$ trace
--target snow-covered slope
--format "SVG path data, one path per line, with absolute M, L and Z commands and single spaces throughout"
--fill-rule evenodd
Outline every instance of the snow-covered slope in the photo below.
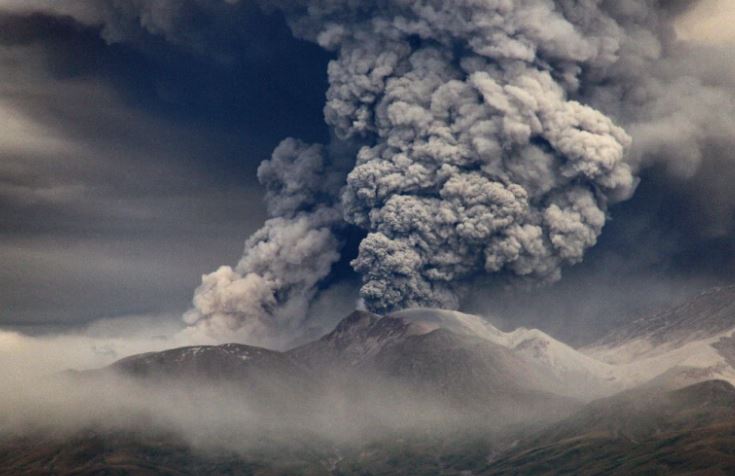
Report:
M 617 374 L 631 386 L 644 383 L 652 380 L 674 386 L 692 384 L 712 377 L 735 383 L 735 339 L 735 286 L 711 289 L 678 306 L 635 321 L 611 333 L 595 343 L 579 350 L 592 358 L 616 366 Z
M 627 382 L 620 379 L 614 366 L 595 359 L 576 350 L 560 341 L 537 329 L 520 328 L 510 332 L 502 332 L 478 316 L 458 312 L 433 309 L 412 309 L 394 313 L 389 316 L 420 324 L 427 328 L 432 326 L 444 328 L 457 334 L 471 335 L 483 338 L 513 351 L 517 355 L 540 367 L 567 385 L 568 394 L 573 394 L 578 397 L 595 397 L 608 394 L 626 387 Z
M 735 286 L 710 290 L 675 308 L 657 313 L 646 319 L 640 319 L 614 332 L 594 345 L 580 349 L 575 349 L 537 329 L 520 328 L 510 332 L 502 332 L 480 317 L 459 312 L 430 309 L 415 309 L 398 312 L 391 316 L 423 325 L 445 328 L 455 333 L 478 336 L 510 349 L 516 354 L 540 366 L 568 385 L 571 393 L 586 397 L 596 397 L 650 383 L 676 388 L 711 379 L 721 379 L 735 384 Z
M 613 365 L 616 373 L 622 381 L 626 382 L 628 388 L 654 380 L 672 387 L 688 385 L 710 379 L 723 379 L 735 385 L 735 362 L 727 355 L 733 347 L 732 340 L 734 331 L 730 330 L 711 337 L 677 344 L 666 342 L 658 346 L 653 345 L 643 337 L 622 344 L 618 347 L 582 349 L 589 355 Z
M 116 367 L 136 373 L 223 375 L 241 375 L 252 381 L 278 372 L 292 379 L 295 374 L 345 371 L 358 374 L 378 369 L 393 377 L 417 374 L 428 381 L 438 381 L 437 388 L 451 388 L 454 381 L 473 382 L 477 388 L 488 389 L 514 385 L 522 389 L 581 399 L 592 399 L 643 385 L 658 385 L 677 388 L 710 379 L 721 379 L 735 384 L 735 286 L 709 291 L 678 307 L 635 322 L 616 331 L 592 346 L 575 349 L 537 329 L 520 328 L 510 332 L 504 332 L 494 327 L 482 317 L 458 312 L 433 309 L 414 309 L 397 312 L 385 317 L 358 310 L 345 319 L 330 333 L 318 340 L 284 353 L 238 345 L 193 347 L 139 356 L 119 362 Z

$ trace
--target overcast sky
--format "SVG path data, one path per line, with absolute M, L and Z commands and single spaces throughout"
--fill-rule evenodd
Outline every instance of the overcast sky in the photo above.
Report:
M 4 12 L 0 6 L 0 298 L 0 325 L 75 323 L 111 316 L 185 311 L 202 274 L 239 257 L 245 237 L 264 221 L 260 189 L 255 178 L 256 167 L 285 135 L 323 141 L 327 133 L 321 116 L 327 55 L 314 46 L 293 40 L 281 18 L 261 16 L 248 25 L 237 46 L 242 54 L 219 61 L 162 42 L 145 48 L 104 42 L 96 30 L 62 17 Z
M 322 116 L 329 53 L 312 44 L 294 39 L 279 14 L 265 14 L 252 8 L 220 30 L 216 24 L 207 45 L 216 45 L 216 54 L 147 32 L 135 41 L 113 42 L 98 28 L 50 11 L 31 13 L 18 1 L 0 0 L 0 285 L 0 327 L 79 326 L 98 319 L 122 316 L 176 316 L 187 309 L 202 274 L 238 260 L 245 238 L 266 219 L 255 171 L 283 137 L 294 136 L 308 141 L 326 142 L 329 135 Z M 735 280 L 734 199 L 727 186 L 715 187 L 714 206 L 704 206 L 694 191 L 735 175 L 735 155 L 714 145 L 710 152 L 726 158 L 676 182 L 663 178 L 667 173 L 655 168 L 644 172 L 637 196 L 611 210 L 612 219 L 598 246 L 561 283 L 527 298 L 508 299 L 503 305 L 481 289 L 471 309 L 503 314 L 503 321 L 540 322 L 542 313 L 557 315 L 550 327 L 574 336 L 576 331 L 559 330 L 573 321 L 585 335 L 585 315 L 613 321 L 625 314 L 707 286 Z M 723 46 L 735 40 L 735 3 L 728 0 L 705 0 L 681 18 L 678 31 L 686 40 Z M 730 49 L 719 48 L 723 65 L 735 65 Z M 583 291 L 586 297 L 569 309 L 566 297 Z M 735 74 L 735 68 L 722 67 L 725 74 Z M 706 220 L 707 213 L 717 213 L 717 219 Z

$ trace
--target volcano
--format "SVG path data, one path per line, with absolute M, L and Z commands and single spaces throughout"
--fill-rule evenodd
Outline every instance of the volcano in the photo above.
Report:
M 0 474 L 422 474 L 559 474 L 583 466 L 592 474 L 692 474 L 713 468 L 725 475 L 735 470 L 735 460 L 728 449 L 735 447 L 735 367 L 735 315 L 732 311 L 733 288 L 717 288 L 680 306 L 625 325 L 591 346 L 576 349 L 537 329 L 499 330 L 480 317 L 453 311 L 414 309 L 383 316 L 356 310 L 320 339 L 283 352 L 238 344 L 187 347 L 127 357 L 105 368 L 69 373 L 57 378 L 102 400 L 115 401 L 114 390 L 124 381 L 125 393 L 140 395 L 112 411 L 108 421 L 93 420 L 72 430 L 51 432 L 41 421 L 29 426 L 22 436 L 4 433 L 0 445 Z

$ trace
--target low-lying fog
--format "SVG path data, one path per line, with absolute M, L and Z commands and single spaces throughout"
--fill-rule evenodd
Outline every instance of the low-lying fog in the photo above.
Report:
M 405 385 L 401 382 L 358 371 L 313 380 L 310 376 L 286 382 L 259 378 L 254 391 L 244 382 L 189 378 L 135 379 L 112 372 L 71 372 L 66 369 L 84 370 L 104 367 L 122 357 L 144 351 L 159 350 L 187 344 L 180 334 L 150 336 L 140 333 L 111 338 L 100 326 L 73 334 L 49 337 L 31 337 L 11 332 L 0 332 L 0 438 L 41 435 L 62 438 L 84 431 L 105 433 L 136 432 L 173 437 L 198 449 L 248 450 L 277 444 L 348 444 L 399 432 L 419 432 L 438 435 L 459 431 L 476 431 L 495 435 L 507 425 L 541 421 L 550 416 L 538 401 L 528 406 L 488 394 L 488 400 L 495 403 L 485 408 L 474 407 L 461 401 Z M 462 396 L 462 389 L 452 389 L 457 395 Z

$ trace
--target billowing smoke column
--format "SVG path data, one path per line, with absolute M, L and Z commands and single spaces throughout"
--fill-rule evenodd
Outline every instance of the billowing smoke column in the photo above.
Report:
M 343 197 L 346 218 L 369 231 L 354 266 L 365 277 L 361 295 L 372 309 L 383 311 L 417 305 L 455 307 L 459 304 L 453 285 L 480 271 L 493 272 L 503 271 L 544 280 L 558 280 L 561 264 L 578 262 L 587 248 L 594 244 L 604 224 L 608 196 L 627 196 L 632 190 L 635 181 L 623 160 L 629 137 L 598 111 L 565 99 L 565 93 L 548 72 L 529 67 L 513 58 L 505 68 L 500 60 L 492 67 L 480 56 L 465 57 L 457 66 L 452 57 L 430 46 L 410 53 L 406 74 L 387 83 L 385 93 L 377 105 L 374 120 L 379 139 L 377 145 L 362 150 Z
M 339 139 L 363 144 L 346 179 L 330 170 L 322 148 L 286 140 L 262 166 L 258 176 L 269 191 L 266 199 L 272 218 L 247 242 L 245 254 L 235 270 L 225 267 L 205 278 L 195 297 L 190 322 L 229 328 L 270 328 L 302 318 L 316 287 L 339 258 L 339 229 L 346 221 L 367 233 L 352 264 L 363 280 L 361 295 L 368 308 L 379 313 L 412 306 L 458 307 L 463 285 L 480 273 L 504 273 L 535 281 L 557 281 L 563 265 L 579 262 L 588 248 L 594 245 L 605 223 L 608 203 L 629 197 L 637 184 L 625 155 L 632 139 L 601 112 L 569 98 L 579 90 L 582 70 L 589 65 L 600 67 L 614 63 L 622 31 L 594 0 L 469 0 L 383 1 L 319 0 L 275 3 L 285 12 L 295 34 L 337 53 L 330 65 L 325 117 Z

